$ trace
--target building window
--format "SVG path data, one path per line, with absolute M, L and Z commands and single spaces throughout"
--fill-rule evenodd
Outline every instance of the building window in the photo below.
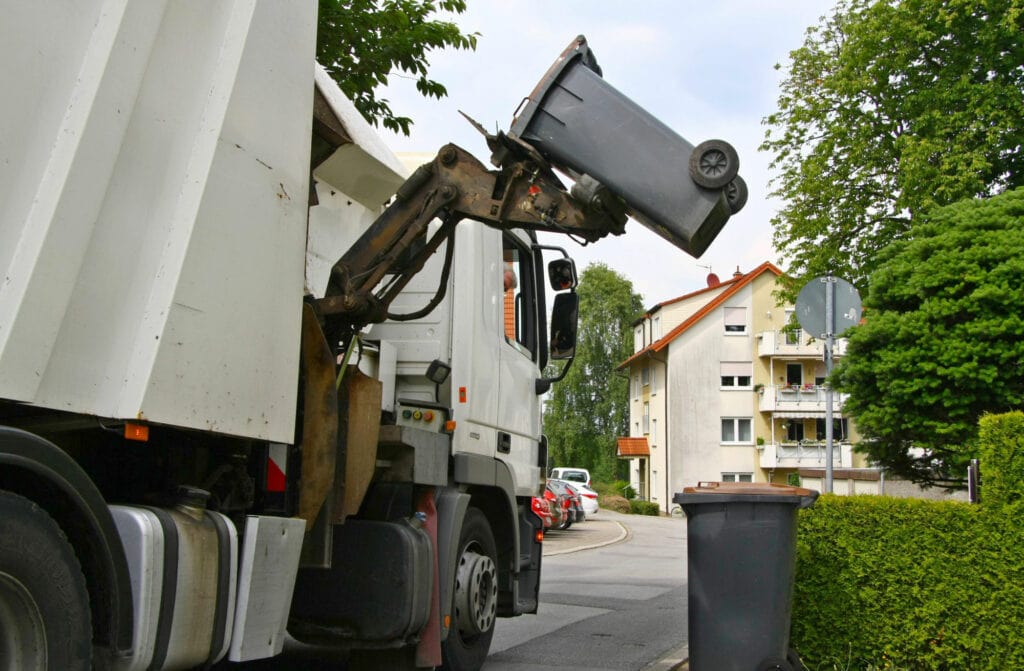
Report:
M 800 345 L 802 341 L 802 330 L 799 328 L 785 329 L 785 343 L 788 345 Z
M 752 473 L 721 473 L 721 482 L 752 482 Z
M 651 419 L 650 444 L 650 448 L 657 448 L 657 419 Z
M 749 362 L 722 362 L 720 371 L 721 379 L 721 387 L 733 389 L 738 388 L 743 388 L 750 389 L 752 381 L 752 364 Z
M 721 423 L 721 442 L 731 444 L 750 444 L 752 441 L 752 433 L 751 429 L 752 421 L 750 418 L 722 418 Z
M 805 435 L 803 422 L 798 420 L 790 420 L 784 427 L 786 431 L 786 439 L 790 442 L 799 442 L 803 440 Z
M 746 333 L 746 309 L 741 307 L 726 307 L 724 310 L 724 329 L 727 334 L 742 334 Z
M 640 351 L 645 346 L 643 340 L 643 325 L 637 327 L 634 333 L 634 351 Z
M 833 440 L 845 440 L 849 436 L 848 431 L 848 418 L 833 418 Z M 818 440 L 824 441 L 826 438 L 826 420 L 819 417 L 816 421 L 816 435 Z
M 650 403 L 646 401 L 643 405 L 643 413 L 642 417 L 643 427 L 643 434 L 648 434 L 650 429 Z
M 641 382 L 642 386 L 649 386 L 650 382 L 650 366 L 645 366 L 641 371 Z
M 652 342 L 655 342 L 661 338 L 661 324 L 660 317 L 655 317 L 652 322 Z
M 656 367 L 652 366 L 650 368 L 650 392 L 651 396 L 656 395 L 657 391 L 656 384 Z
M 803 368 L 801 363 L 788 363 L 786 366 L 786 382 L 790 385 L 801 385 L 803 381 Z
M 638 373 L 633 376 L 633 396 L 634 400 L 639 400 L 640 396 L 640 377 Z

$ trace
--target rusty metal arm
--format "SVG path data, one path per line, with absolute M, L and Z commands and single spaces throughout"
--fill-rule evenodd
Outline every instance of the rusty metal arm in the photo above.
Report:
M 491 171 L 466 151 L 452 144 L 444 146 L 433 161 L 420 167 L 398 191 L 394 201 L 333 267 L 324 299 L 317 300 L 317 309 L 333 342 L 341 335 L 384 320 L 391 302 L 446 239 L 450 243 L 457 223 L 466 217 L 503 230 L 517 228 L 565 233 L 591 242 L 609 234 L 622 234 L 626 218 L 622 204 L 596 184 L 575 186 L 571 195 L 543 159 L 517 141 L 500 135 L 488 137 L 500 169 Z M 440 228 L 428 237 L 428 226 L 436 217 L 442 221 Z

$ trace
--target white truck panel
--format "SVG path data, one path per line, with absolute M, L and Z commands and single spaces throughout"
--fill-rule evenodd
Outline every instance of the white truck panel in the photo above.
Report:
M 103 417 L 133 418 L 287 442 L 292 440 L 303 283 L 315 34 L 315 3 L 237 2 L 94 2 L 15 3 L 13 10 L 33 17 L 3 22 L 0 39 L 23 47 L 8 49 L 23 61 L 4 71 L 0 152 L 7 160 L 0 165 L 0 270 L 0 397 Z

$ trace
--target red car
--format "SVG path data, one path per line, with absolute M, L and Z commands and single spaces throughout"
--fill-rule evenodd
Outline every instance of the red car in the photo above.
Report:
M 549 503 L 546 498 L 532 497 L 531 506 L 532 511 L 542 520 L 544 529 L 548 529 L 552 527 L 553 521 Z
M 555 488 L 549 482 L 545 489 L 544 498 L 547 499 L 550 505 L 552 517 L 552 528 L 556 530 L 564 530 L 569 528 L 574 520 L 571 498 L 561 493 Z

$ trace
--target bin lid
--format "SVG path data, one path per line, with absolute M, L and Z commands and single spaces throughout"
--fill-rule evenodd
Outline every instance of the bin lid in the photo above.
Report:
M 711 503 L 721 503 L 731 501 L 741 502 L 792 503 L 802 508 L 811 507 L 820 493 L 810 489 L 774 483 L 758 482 L 699 482 L 697 486 L 684 488 L 683 493 L 676 493 L 672 501 L 681 505 Z

